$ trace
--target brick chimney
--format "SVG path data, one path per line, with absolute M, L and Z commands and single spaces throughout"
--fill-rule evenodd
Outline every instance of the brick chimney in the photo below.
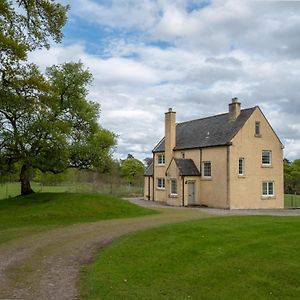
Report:
M 165 162 L 166 168 L 169 164 L 173 156 L 173 150 L 175 146 L 176 142 L 176 112 L 172 111 L 172 108 L 169 108 L 168 112 L 165 113 Z
M 229 105 L 229 121 L 235 121 L 240 114 L 241 110 L 241 103 L 239 102 L 237 97 L 233 97 L 235 98 L 232 98 L 232 102 Z

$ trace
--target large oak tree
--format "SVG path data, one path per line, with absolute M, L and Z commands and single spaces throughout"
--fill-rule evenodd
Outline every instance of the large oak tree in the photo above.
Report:
M 87 100 L 88 87 L 92 80 L 92 76 L 89 71 L 84 69 L 82 63 L 68 63 L 48 68 L 45 75 L 41 74 L 36 66 L 26 62 L 28 52 L 38 48 L 49 47 L 51 41 L 60 42 L 62 38 L 61 30 L 67 20 L 66 13 L 69 7 L 61 5 L 53 0 L 0 0 L 0 175 L 16 167 L 20 169 L 21 194 L 27 194 L 33 192 L 30 185 L 30 170 L 35 169 L 47 172 L 59 173 L 70 167 L 92 169 L 105 170 L 110 160 L 111 151 L 116 142 L 114 134 L 102 128 L 97 122 L 100 110 L 98 105 Z

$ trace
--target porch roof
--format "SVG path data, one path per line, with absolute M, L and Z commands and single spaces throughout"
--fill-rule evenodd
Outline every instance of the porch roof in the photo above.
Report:
M 179 170 L 180 177 L 181 176 L 200 176 L 200 173 L 193 161 L 192 159 L 188 159 L 174 158 L 174 160 Z

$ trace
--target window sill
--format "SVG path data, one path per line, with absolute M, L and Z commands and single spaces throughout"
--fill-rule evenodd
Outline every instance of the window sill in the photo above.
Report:
M 178 196 L 178 194 L 169 194 L 169 197 L 172 198 L 177 198 Z
M 164 164 L 157 164 L 154 166 L 160 167 L 164 167 L 166 165 Z
M 271 196 L 261 196 L 261 199 L 264 200 L 275 200 L 276 199 L 275 195 Z
M 247 177 L 244 175 L 237 175 L 239 176 L 237 177 L 242 179 Z
M 156 190 L 161 191 L 165 191 L 165 188 L 156 188 Z
M 201 177 L 201 181 L 212 181 L 212 177 Z
M 254 134 L 254 137 L 261 138 L 263 136 L 260 134 Z
M 273 168 L 273 165 L 269 164 L 263 164 L 262 163 L 261 168 Z

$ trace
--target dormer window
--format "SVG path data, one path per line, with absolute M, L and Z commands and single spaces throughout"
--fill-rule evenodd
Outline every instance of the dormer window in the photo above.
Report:
M 255 136 L 257 136 L 257 137 L 261 136 L 261 132 L 260 123 L 261 122 L 257 121 L 255 123 Z
M 165 155 L 163 154 L 158 154 L 157 157 L 157 164 L 160 165 L 164 165 L 165 163 Z

